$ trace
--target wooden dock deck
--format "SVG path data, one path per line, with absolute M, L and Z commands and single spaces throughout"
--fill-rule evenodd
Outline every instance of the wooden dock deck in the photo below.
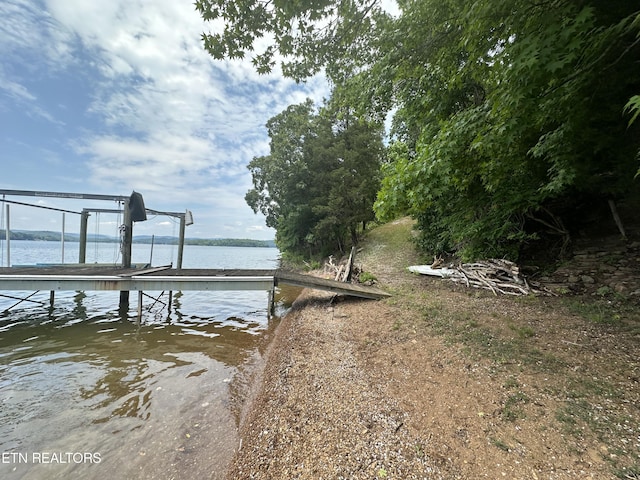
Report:
M 143 268 L 124 268 L 116 266 L 69 265 L 67 266 L 50 266 L 8 267 L 0 268 L 0 291 L 23 291 L 30 290 L 71 291 L 164 291 L 197 290 L 202 291 L 225 290 L 247 290 L 272 291 L 279 283 L 334 292 L 338 294 L 371 299 L 379 299 L 391 296 L 382 290 L 357 284 L 341 282 L 279 270 L 201 269 L 174 269 L 167 267 Z

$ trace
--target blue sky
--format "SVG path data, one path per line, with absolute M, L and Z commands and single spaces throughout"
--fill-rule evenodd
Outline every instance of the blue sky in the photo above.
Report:
M 148 209 L 178 212 L 192 210 L 195 223 L 187 228 L 187 237 L 272 239 L 275 233 L 244 203 L 244 195 L 251 186 L 251 176 L 246 166 L 254 156 L 269 154 L 265 122 L 291 104 L 302 102 L 307 96 L 319 102 L 330 94 L 327 82 L 321 75 L 300 86 L 276 73 L 261 77 L 254 72 L 249 61 L 214 61 L 202 48 L 200 33 L 221 27 L 217 24 L 204 24 L 190 0 L 0 0 L 0 189 L 129 195 L 133 190 L 141 193 Z M 47 210 L 11 205 L 11 229 L 61 230 L 63 215 Z M 38 197 L 13 197 L 9 199 L 78 211 L 84 208 L 116 208 L 108 202 L 68 201 Z M 174 221 L 160 216 L 135 224 L 134 234 L 178 235 Z M 116 236 L 119 218 L 113 214 L 93 215 L 89 231 Z M 79 216 L 66 214 L 65 231 L 78 232 Z

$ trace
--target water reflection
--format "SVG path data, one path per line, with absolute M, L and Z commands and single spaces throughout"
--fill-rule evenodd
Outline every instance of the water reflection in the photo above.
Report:
M 99 314 L 87 319 L 86 310 L 79 305 L 72 312 L 36 318 L 29 316 L 18 316 L 0 326 L 0 372 L 4 374 L 7 369 L 26 365 L 55 366 L 58 372 L 68 363 L 74 365 L 85 364 L 92 369 L 101 372 L 102 376 L 89 388 L 84 384 L 81 389 L 82 399 L 103 398 L 101 404 L 111 403 L 116 399 L 127 399 L 112 412 L 130 416 L 138 416 L 140 408 L 147 404 L 149 399 L 131 400 L 131 393 L 144 391 L 146 382 L 164 370 L 189 365 L 189 361 L 181 360 L 178 355 L 191 352 L 200 354 L 228 366 L 239 366 L 247 360 L 260 341 L 260 337 L 251 332 L 263 326 L 256 322 L 246 322 L 234 316 L 224 320 L 181 315 L 163 322 L 152 322 L 139 324 L 112 314 Z M 23 373 L 20 377 L 46 373 L 29 371 Z M 46 383 L 46 376 L 38 381 Z
M 16 301 L 0 297 L 0 450 L 30 455 L 37 452 L 100 452 L 100 464 L 0 463 L 0 479 L 122 478 L 222 478 L 223 468 L 237 443 L 236 430 L 240 409 L 256 366 L 261 364 L 263 351 L 278 320 L 267 321 L 267 292 L 173 292 L 171 307 L 167 306 L 168 291 L 158 301 L 144 296 L 143 320 L 137 325 L 137 298 L 133 292 L 129 311 L 118 312 L 119 292 L 55 292 L 55 305 L 49 306 L 49 292 L 40 292 L 27 302 L 5 314 L 1 312 Z M 278 252 L 274 249 L 187 246 L 184 267 L 273 269 L 278 267 Z M 53 242 L 17 242 L 12 242 L 12 256 L 17 263 L 58 262 L 58 245 Z M 97 244 L 90 262 L 107 263 L 113 261 L 113 245 Z M 172 246 L 156 245 L 153 260 L 159 265 L 173 262 Z M 148 246 L 134 246 L 132 262 L 149 260 Z M 71 249 L 78 244 L 70 244 L 68 258 L 77 258 Z M 157 298 L 160 292 L 145 292 Z
M 78 293 L 59 299 L 52 308 L 36 307 L 15 311 L 0 320 L 0 449 L 4 452 L 30 453 L 51 451 L 72 452 L 80 451 L 101 452 L 101 465 L 46 465 L 38 464 L 0 465 L 0 478 L 64 478 L 80 475 L 84 478 L 102 478 L 106 472 L 121 478 L 165 477 L 173 468 L 181 478 L 186 464 L 192 476 L 216 477 L 224 458 L 230 457 L 235 442 L 239 397 L 247 390 L 252 369 L 260 360 L 262 349 L 275 324 L 266 321 L 266 307 L 249 306 L 244 317 L 219 315 L 226 303 L 207 300 L 207 305 L 200 308 L 183 307 L 184 294 L 175 294 L 170 312 L 166 308 L 144 313 L 141 324 L 113 309 L 95 308 L 106 301 L 91 294 Z

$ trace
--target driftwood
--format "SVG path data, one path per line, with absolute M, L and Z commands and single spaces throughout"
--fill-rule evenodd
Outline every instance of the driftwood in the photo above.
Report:
M 335 281 L 350 282 L 357 279 L 361 271 L 361 267 L 355 264 L 354 263 L 356 251 L 355 246 L 351 251 L 350 255 L 347 260 L 343 259 L 337 265 L 333 256 L 330 256 L 324 264 L 324 273 L 327 275 L 332 275 Z
M 352 274 L 354 261 L 355 259 L 356 248 L 354 245 L 351 249 L 351 251 L 347 262 L 343 279 L 343 281 L 347 282 L 351 281 Z
M 532 284 L 520 275 L 519 265 L 509 261 L 500 259 L 491 259 L 483 262 L 467 263 L 444 267 L 434 261 L 435 266 L 417 266 L 409 267 L 410 271 L 418 273 L 446 278 L 456 283 L 461 283 L 469 287 L 480 288 L 490 290 L 496 295 L 499 293 L 507 295 L 519 295 L 538 294 L 553 295 L 553 293 L 541 286 Z
M 344 265 L 340 265 L 337 269 L 334 280 L 337 281 L 342 281 L 343 273 L 344 269 Z

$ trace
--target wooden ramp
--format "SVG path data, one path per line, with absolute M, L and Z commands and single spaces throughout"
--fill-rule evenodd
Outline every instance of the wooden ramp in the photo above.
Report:
M 339 294 L 371 299 L 380 299 L 390 297 L 390 294 L 379 289 L 359 284 L 355 284 L 331 280 L 313 276 L 278 270 L 275 275 L 275 284 L 285 284 L 307 288 L 329 291 Z

